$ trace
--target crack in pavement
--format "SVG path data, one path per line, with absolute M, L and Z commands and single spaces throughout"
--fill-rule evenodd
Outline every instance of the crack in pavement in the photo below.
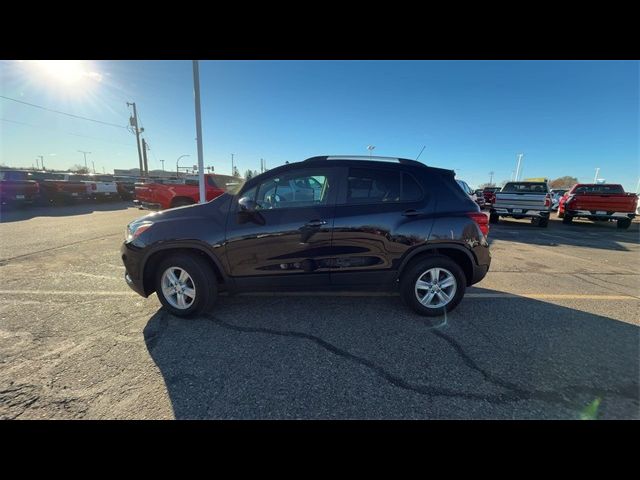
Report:
M 502 379 L 492 374 L 481 367 L 469 356 L 458 342 L 440 331 L 431 330 L 431 332 L 449 344 L 456 352 L 463 362 L 468 368 L 477 372 L 489 383 L 508 391 L 492 395 L 476 394 L 427 385 L 413 383 L 388 371 L 383 367 L 368 359 L 344 350 L 317 336 L 301 332 L 288 330 L 277 330 L 259 327 L 249 327 L 232 324 L 208 314 L 204 316 L 221 327 L 231 330 L 244 333 L 258 333 L 297 338 L 311 341 L 332 353 L 348 360 L 366 367 L 394 386 L 423 395 L 462 398 L 467 400 L 484 401 L 494 404 L 502 404 L 527 400 L 537 400 L 547 403 L 556 404 L 575 409 L 577 404 L 564 394 L 587 394 L 593 397 L 605 394 L 616 395 L 638 402 L 638 385 L 632 383 L 624 385 L 617 389 L 595 389 L 589 386 L 577 385 L 569 385 L 554 391 L 538 390 L 527 390 L 511 382 Z M 153 337 L 157 341 L 160 332 Z

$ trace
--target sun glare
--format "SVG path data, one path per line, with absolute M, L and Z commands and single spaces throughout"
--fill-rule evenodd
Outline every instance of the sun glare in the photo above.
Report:
M 89 80 L 95 80 L 100 81 L 101 77 L 98 73 L 89 71 L 84 61 L 78 60 L 45 60 L 43 61 L 35 61 L 34 64 L 49 78 L 63 85 L 70 86 L 76 86 Z

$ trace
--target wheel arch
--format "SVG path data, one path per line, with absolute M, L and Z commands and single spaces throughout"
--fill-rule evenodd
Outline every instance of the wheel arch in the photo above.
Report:
M 143 260 L 142 271 L 143 287 L 144 291 L 147 296 L 155 291 L 154 279 L 157 266 L 163 258 L 176 253 L 185 253 L 199 256 L 211 266 L 219 284 L 222 288 L 228 284 L 228 278 L 219 259 L 210 250 L 206 245 L 193 241 L 195 242 L 184 242 L 164 244 L 154 249 L 147 254 Z
M 408 266 L 418 260 L 431 256 L 440 255 L 445 256 L 453 260 L 460 266 L 464 273 L 467 281 L 467 285 L 471 285 L 473 281 L 475 257 L 473 253 L 466 248 L 456 244 L 447 244 L 430 245 L 419 248 L 409 253 L 403 260 L 399 268 L 398 275 L 399 280 L 407 270 Z

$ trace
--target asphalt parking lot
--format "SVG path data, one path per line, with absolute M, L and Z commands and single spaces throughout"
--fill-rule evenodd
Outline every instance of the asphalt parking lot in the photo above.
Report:
M 124 282 L 119 252 L 126 223 L 144 213 L 124 203 L 26 209 L 1 213 L 0 235 L 0 418 L 179 419 L 196 418 L 229 419 L 347 418 L 364 419 L 576 419 L 585 415 L 600 419 L 640 418 L 640 234 L 637 222 L 627 231 L 618 231 L 614 224 L 577 221 L 569 227 L 554 219 L 545 230 L 522 220 L 505 220 L 491 229 L 492 267 L 486 279 L 470 290 L 460 306 L 446 318 L 431 320 L 413 314 L 396 295 L 286 295 L 222 296 L 210 316 L 188 321 L 173 317 L 161 309 L 155 294 L 146 300 L 131 292 Z

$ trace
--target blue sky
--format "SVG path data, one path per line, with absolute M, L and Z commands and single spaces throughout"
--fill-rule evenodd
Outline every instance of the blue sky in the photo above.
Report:
M 518 153 L 524 153 L 523 177 L 576 175 L 581 181 L 592 181 L 597 166 L 601 177 L 635 192 L 640 172 L 639 161 L 640 62 L 634 61 L 202 61 L 200 65 L 205 165 L 213 165 L 217 173 L 230 173 L 232 152 L 239 170 L 258 169 L 262 157 L 269 167 L 322 154 L 367 154 L 366 145 L 376 145 L 375 154 L 415 158 L 424 144 L 426 148 L 419 160 L 430 165 L 455 169 L 472 186 L 488 181 L 491 170 L 497 182 L 511 177 Z M 89 61 L 81 63 L 82 80 L 74 82 L 32 62 L 4 61 L 0 63 L 0 95 L 123 126 L 127 125 L 129 114 L 125 101 L 136 101 L 150 147 L 149 168 L 161 168 L 160 158 L 165 160 L 165 170 L 174 169 L 177 156 L 191 154 L 180 165 L 197 164 L 191 61 Z M 89 151 L 98 171 L 138 166 L 135 137 L 126 129 L 89 122 L 30 107 L 0 98 L 0 162 L 13 166 L 30 166 L 40 154 L 49 168 L 66 168 L 84 161 L 79 149 Z

